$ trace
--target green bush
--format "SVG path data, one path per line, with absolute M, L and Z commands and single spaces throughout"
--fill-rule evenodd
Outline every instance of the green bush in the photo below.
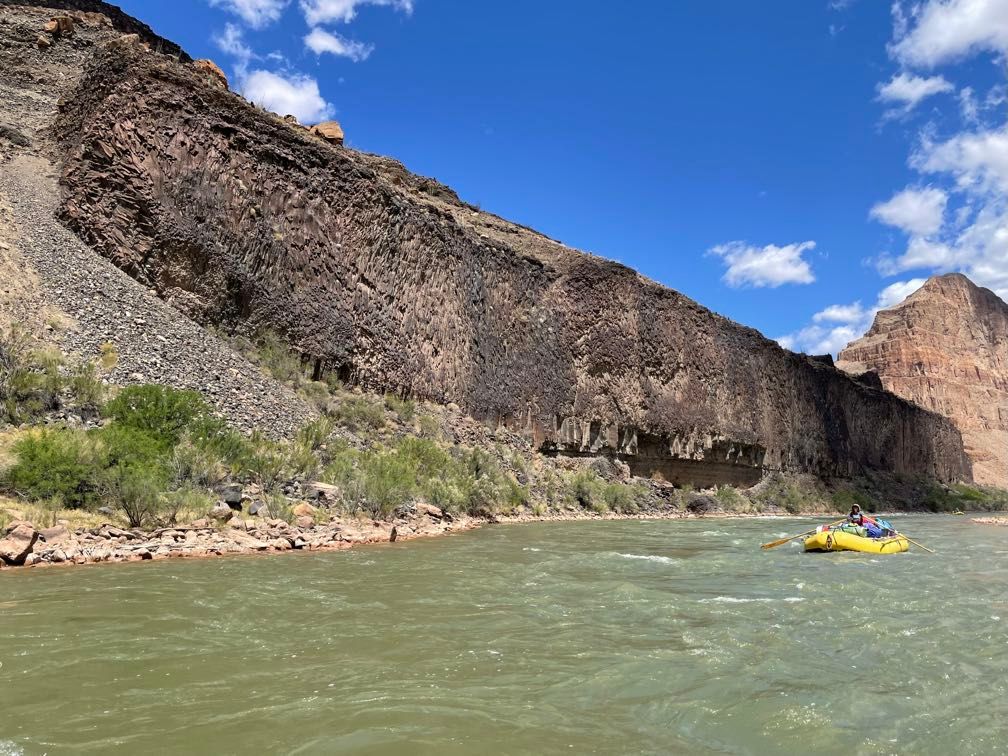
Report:
M 300 429 L 297 435 L 297 440 L 303 445 L 314 451 L 318 450 L 325 445 L 336 427 L 331 418 L 325 417 L 321 417 L 308 423 Z
M 160 438 L 153 434 L 133 427 L 118 425 L 113 423 L 90 434 L 92 438 L 99 439 L 104 449 L 105 462 L 109 467 L 118 466 L 127 466 L 136 464 L 151 465 L 159 463 L 167 470 L 167 462 L 170 451 L 165 449 Z
M 100 474 L 100 483 L 105 499 L 110 503 L 120 509 L 127 518 L 130 527 L 139 528 L 156 521 L 157 517 L 166 506 L 162 495 L 167 485 L 167 476 L 164 468 L 154 463 L 146 464 L 132 461 L 116 463 Z
M 311 447 L 303 443 L 284 444 L 283 447 L 286 452 L 286 464 L 285 469 L 293 476 L 306 480 L 313 480 L 317 478 L 321 470 L 321 461 Z
M 855 489 L 841 489 L 834 492 L 831 497 L 832 506 L 835 511 L 846 514 L 850 511 L 853 505 L 857 504 L 863 512 L 875 511 L 875 503 L 870 496 L 863 492 Z
M 401 398 L 392 394 L 385 395 L 385 406 L 391 411 L 396 414 L 400 421 L 404 423 L 408 423 L 412 421 L 415 416 L 415 403 L 411 400 Z
M 166 525 L 173 525 L 178 523 L 179 514 L 184 512 L 201 517 L 214 505 L 215 499 L 205 490 L 189 487 L 185 487 L 161 495 L 160 511 L 155 513 L 160 515 Z
M 591 508 L 595 500 L 601 495 L 599 490 L 601 481 L 595 472 L 588 470 L 581 470 L 574 474 L 569 482 L 570 494 L 577 505 L 583 508 Z
M 177 488 L 196 487 L 206 489 L 213 489 L 226 480 L 229 472 L 228 468 L 221 456 L 212 448 L 194 443 L 188 432 L 171 451 L 168 464 L 171 485 Z
M 603 494 L 608 507 L 611 511 L 621 514 L 635 514 L 640 511 L 640 501 L 646 497 L 646 490 L 638 485 L 618 483 L 610 483 L 605 486 Z
M 381 404 L 360 396 L 353 396 L 336 403 L 332 411 L 332 415 L 340 425 L 354 431 L 367 431 L 385 427 L 385 413 L 384 408 Z
M 376 517 L 387 517 L 399 507 L 414 501 L 424 501 L 453 513 L 488 514 L 512 509 L 528 502 L 528 492 L 501 469 L 495 460 L 483 451 L 474 449 L 447 450 L 428 439 L 405 437 L 392 447 L 360 452 L 341 444 L 333 448 L 332 460 L 323 474 L 323 480 L 342 486 L 346 503 L 353 509 L 360 509 Z
M 291 382 L 297 387 L 305 376 L 301 359 L 279 335 L 272 331 L 264 331 L 257 339 L 255 356 L 263 369 L 276 380 L 283 382 Z
M 33 350 L 33 343 L 28 331 L 16 324 L 0 334 L 0 420 L 16 424 L 28 421 L 57 405 L 62 386 L 58 363 L 50 353 L 39 353 Z
M 344 485 L 352 480 L 356 473 L 360 453 L 350 447 L 345 441 L 341 440 L 327 445 L 329 461 L 321 477 L 324 482 Z
M 246 461 L 245 471 L 249 474 L 268 491 L 275 489 L 284 476 L 289 458 L 280 444 L 259 438 L 253 438 L 254 450 Z
M 801 485 L 796 481 L 778 474 L 766 483 L 762 491 L 756 496 L 759 503 L 778 507 L 791 514 L 798 514 L 809 510 L 814 504 L 819 503 L 817 493 Z
M 78 508 L 88 506 L 97 498 L 97 475 L 104 465 L 103 450 L 84 432 L 65 429 L 44 429 L 24 436 L 16 441 L 12 449 L 18 461 L 6 472 L 7 485 L 19 495 L 33 501 L 39 501 L 60 497 L 66 506 Z
M 128 386 L 106 405 L 106 415 L 114 419 L 122 427 L 135 429 L 146 433 L 166 449 L 178 443 L 183 434 L 198 418 L 209 414 L 209 409 L 200 395 L 192 391 L 183 391 L 159 385 Z
M 439 421 L 434 416 L 427 414 L 419 416 L 419 423 L 421 436 L 428 439 L 441 440 L 443 435 Z
M 97 375 L 94 363 L 90 362 L 82 362 L 74 368 L 69 377 L 67 384 L 71 396 L 76 406 L 86 412 L 98 412 L 102 407 L 106 392 L 105 386 Z
M 298 393 L 310 404 L 315 407 L 318 411 L 322 412 L 327 410 L 330 402 L 330 392 L 326 383 L 313 381 L 305 381 L 298 389 Z
M 264 498 L 268 515 L 270 518 L 283 520 L 289 524 L 293 524 L 296 518 L 293 513 L 291 503 L 286 497 L 278 493 L 266 493 Z
M 194 446 L 208 454 L 216 457 L 227 467 L 231 474 L 236 475 L 248 468 L 250 460 L 255 453 L 255 446 L 252 441 L 235 430 L 219 419 L 208 415 L 199 417 L 189 426 L 188 435 Z

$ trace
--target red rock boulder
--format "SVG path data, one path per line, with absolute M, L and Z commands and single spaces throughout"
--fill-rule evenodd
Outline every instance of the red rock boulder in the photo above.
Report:
M 201 59 L 193 62 L 193 66 L 204 75 L 207 81 L 223 88 L 229 91 L 229 83 L 227 78 L 222 69 L 211 60 L 207 59 Z

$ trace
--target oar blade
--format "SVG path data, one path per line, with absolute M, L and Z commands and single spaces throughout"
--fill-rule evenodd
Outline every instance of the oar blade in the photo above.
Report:
M 761 549 L 771 549 L 788 542 L 794 538 L 801 536 L 795 536 L 791 537 L 782 539 L 761 545 Z

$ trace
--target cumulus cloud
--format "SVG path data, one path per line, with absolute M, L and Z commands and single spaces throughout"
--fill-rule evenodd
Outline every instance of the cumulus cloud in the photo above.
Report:
M 887 275 L 922 269 L 938 272 L 963 271 L 981 285 L 987 286 L 1003 297 L 1008 296 L 1008 125 L 999 129 L 962 132 L 944 141 L 923 140 L 911 156 L 910 163 L 916 170 L 947 182 L 961 204 L 950 223 L 946 223 L 937 233 L 925 221 L 926 213 L 921 213 L 921 222 L 915 229 L 910 222 L 900 225 L 909 235 L 904 252 L 895 257 L 883 256 L 878 261 L 878 270 Z
M 316 26 L 320 24 L 340 22 L 349 23 L 356 17 L 358 6 L 369 5 L 390 7 L 408 14 L 412 13 L 414 5 L 413 0 L 300 0 L 300 6 L 306 20 L 310 26 Z
M 281 115 L 292 114 L 302 123 L 314 123 L 333 117 L 334 107 L 322 97 L 317 82 L 314 78 L 297 73 L 285 74 L 261 70 L 253 70 L 241 82 L 242 93 L 249 100 Z
M 942 76 L 923 77 L 903 72 L 893 76 L 889 82 L 881 83 L 877 86 L 878 98 L 882 102 L 898 104 L 900 108 L 892 113 L 908 113 L 922 100 L 937 94 L 953 91 L 955 87 Z
M 961 133 L 943 142 L 924 140 L 921 145 L 912 155 L 910 161 L 912 167 L 924 173 L 946 173 L 951 175 L 960 189 L 977 192 L 998 191 L 1008 194 L 1008 125 L 996 130 Z
M 927 236 L 935 233 L 941 228 L 948 197 L 944 191 L 931 187 L 921 189 L 915 188 L 904 189 L 885 202 L 878 203 L 872 207 L 869 214 L 871 218 L 913 234 Z
M 813 317 L 813 322 L 832 322 L 849 323 L 858 321 L 864 317 L 865 311 L 859 300 L 855 302 L 847 305 L 832 305 L 817 313 Z
M 291 0 L 208 0 L 211 6 L 222 8 L 240 17 L 253 28 L 262 28 L 278 20 Z
M 331 33 L 315 26 L 304 38 L 305 45 L 318 55 L 326 53 L 348 58 L 355 62 L 364 61 L 373 51 L 373 46 L 356 41 L 347 39 L 337 34 Z
M 871 217 L 901 229 L 907 236 L 903 252 L 882 255 L 875 261 L 880 272 L 889 275 L 918 270 L 934 273 L 960 271 L 1002 296 L 1008 296 L 1008 124 L 1002 106 L 1006 98 L 1006 85 L 999 83 L 982 96 L 974 86 L 963 86 L 957 94 L 960 130 L 938 140 L 934 135 L 937 127 L 926 128 L 907 163 L 933 185 L 925 189 L 908 189 L 871 208 Z M 892 4 L 894 35 L 888 52 L 904 68 L 932 68 L 980 54 L 988 56 L 1000 67 L 1008 56 L 1008 3 L 1003 0 L 921 0 L 912 4 L 897 0 Z M 946 79 L 940 76 L 924 78 L 903 72 L 889 83 L 901 85 L 895 90 L 886 90 L 893 96 L 902 88 L 908 103 L 913 96 L 941 88 L 945 92 Z
M 924 284 L 925 278 L 916 278 L 891 284 L 880 291 L 873 307 L 864 308 L 859 300 L 853 303 L 832 305 L 813 315 L 813 322 L 792 333 L 780 337 L 776 340 L 785 348 L 812 354 L 836 354 L 851 342 L 862 336 L 870 327 L 877 312 L 901 302 Z
M 721 280 L 734 288 L 749 286 L 774 288 L 787 283 L 806 284 L 814 282 L 815 278 L 809 263 L 803 256 L 804 252 L 814 249 L 816 245 L 814 241 L 790 244 L 778 247 L 772 244 L 761 247 L 750 245 L 742 241 L 734 241 L 711 248 L 708 253 L 721 258 L 728 267 Z
M 988 51 L 1003 54 L 1008 52 L 1008 4 L 1003 0 L 928 0 L 912 7 L 909 22 L 900 2 L 893 3 L 895 37 L 889 49 L 892 56 L 905 65 L 930 68 L 977 52 Z
M 228 23 L 225 27 L 224 31 L 213 36 L 213 41 L 220 50 L 234 58 L 239 75 L 246 69 L 249 63 L 255 56 L 252 50 L 245 42 L 241 28 L 234 24 Z

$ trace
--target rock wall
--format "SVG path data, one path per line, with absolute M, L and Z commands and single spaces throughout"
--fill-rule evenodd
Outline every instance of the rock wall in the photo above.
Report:
M 203 323 L 279 330 L 323 368 L 364 387 L 457 404 L 477 418 L 518 429 L 547 453 L 616 455 L 627 459 L 638 473 L 656 472 L 704 483 L 753 480 L 766 468 L 844 477 L 876 468 L 946 480 L 970 478 L 959 433 L 947 420 L 882 391 L 866 387 L 827 365 L 786 351 L 751 329 L 740 326 L 616 263 L 582 253 L 459 201 L 450 189 L 406 171 L 399 163 L 327 143 L 217 87 L 209 86 L 188 66 L 132 45 L 98 51 L 74 96 L 66 98 L 54 131 L 65 156 L 63 217 L 88 243 L 175 306 Z
M 123 34 L 136 34 L 156 52 L 175 57 L 187 62 L 191 60 L 187 53 L 178 45 L 158 35 L 145 23 L 124 13 L 119 7 L 100 0 L 0 0 L 0 8 L 16 6 L 36 7 L 50 9 L 53 14 L 66 13 L 84 20 L 89 20 L 86 16 L 82 18 L 82 14 L 98 15 L 103 16 L 111 27 Z
M 838 366 L 851 372 L 875 371 L 887 389 L 923 407 L 949 417 L 961 431 L 977 482 L 1008 489 L 1008 305 L 988 289 L 979 288 L 963 275 L 953 274 L 930 278 L 925 285 L 899 305 L 879 312 L 868 334 L 847 346 L 840 354 Z

